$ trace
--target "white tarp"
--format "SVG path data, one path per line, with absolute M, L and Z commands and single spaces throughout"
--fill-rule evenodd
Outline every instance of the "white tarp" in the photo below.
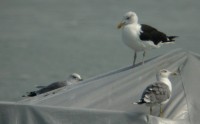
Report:
M 179 49 L 170 52 L 166 54 L 148 61 L 143 65 L 138 65 L 135 67 L 127 67 L 113 71 L 109 73 L 86 80 L 80 84 L 62 89 L 53 94 L 51 93 L 30 98 L 25 99 L 16 103 L 10 102 L 0 102 L 0 124 L 148 124 L 199 124 L 200 120 L 200 102 L 199 98 L 200 92 L 200 56 L 193 53 L 184 51 Z M 156 81 L 156 75 L 157 71 L 164 68 L 173 71 L 181 71 L 178 76 L 170 78 L 173 86 L 173 91 L 171 99 L 164 107 L 164 118 L 157 117 L 159 113 L 159 106 L 154 107 L 152 116 L 149 115 L 149 108 L 144 105 L 133 105 L 132 103 L 138 100 L 146 86 Z

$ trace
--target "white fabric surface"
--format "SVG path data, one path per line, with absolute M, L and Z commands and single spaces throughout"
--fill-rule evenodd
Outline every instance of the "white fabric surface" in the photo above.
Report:
M 0 124 L 67 124 L 117 124 L 167 124 L 198 124 L 200 121 L 200 99 L 199 101 L 200 87 L 200 56 L 194 53 L 185 51 L 178 49 L 156 58 L 146 61 L 144 65 L 137 65 L 135 68 L 127 67 L 94 77 L 74 86 L 58 90 L 56 93 L 47 95 L 41 95 L 31 98 L 25 99 L 16 103 L 6 102 L 0 102 Z M 156 81 L 156 72 L 164 68 L 172 71 L 176 71 L 180 70 L 180 74 L 170 78 L 173 86 L 172 91 L 172 98 L 167 104 L 163 106 L 164 110 L 164 118 L 157 117 L 159 113 L 159 106 L 153 108 L 153 116 L 149 115 L 149 108 L 144 105 L 133 105 L 132 103 L 138 100 L 142 94 L 143 91 L 146 86 Z

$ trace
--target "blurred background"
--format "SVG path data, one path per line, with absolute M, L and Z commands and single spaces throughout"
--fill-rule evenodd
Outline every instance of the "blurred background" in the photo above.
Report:
M 27 91 L 34 90 L 36 85 L 47 85 L 55 81 L 64 80 L 73 72 L 79 73 L 85 79 L 120 68 L 128 66 L 132 64 L 133 55 L 133 51 L 123 44 L 121 37 L 121 31 L 117 29 L 117 25 L 121 20 L 123 15 L 128 11 L 135 11 L 138 15 L 140 23 L 148 24 L 157 28 L 161 31 L 165 32 L 169 35 L 176 35 L 181 36 L 176 40 L 176 44 L 164 46 L 162 48 L 149 51 L 146 58 L 147 59 L 166 53 L 173 49 L 180 48 L 189 51 L 200 53 L 200 28 L 199 24 L 200 20 L 200 1 L 198 0 L 147 0 L 149 1 L 142 0 L 138 1 L 134 0 L 125 0 L 121 1 L 113 0 L 16 0 L 1 0 L 0 5 L 0 101 L 16 101 L 22 99 L 21 96 Z

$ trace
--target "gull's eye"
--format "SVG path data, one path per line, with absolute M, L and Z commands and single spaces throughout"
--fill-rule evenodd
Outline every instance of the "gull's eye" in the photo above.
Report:
M 126 17 L 126 20 L 129 20 L 130 18 L 131 17 Z
M 73 75 L 72 74 L 72 78 L 77 79 L 77 77 Z
M 163 73 L 167 73 L 167 71 L 166 70 L 162 70 Z

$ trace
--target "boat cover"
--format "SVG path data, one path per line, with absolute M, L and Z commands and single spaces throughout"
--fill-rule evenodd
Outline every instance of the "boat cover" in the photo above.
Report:
M 48 93 L 33 97 L 26 98 L 18 102 L 6 102 L 4 101 L 0 102 L 0 124 L 199 124 L 200 120 L 200 56 L 198 54 L 180 49 L 177 49 L 165 54 L 146 61 L 144 65 L 140 63 L 135 66 L 130 66 L 119 69 L 94 77 L 88 79 L 76 85 L 55 90 Z M 145 105 L 136 105 L 132 103 L 138 101 L 141 96 L 144 89 L 150 84 L 156 81 L 156 73 L 161 69 L 167 69 L 171 71 L 178 72 L 178 75 L 170 77 L 173 86 L 171 99 L 167 104 L 163 105 L 164 112 L 163 117 L 158 117 L 159 113 L 159 105 L 153 106 L 153 114 L 149 116 L 149 107 Z

